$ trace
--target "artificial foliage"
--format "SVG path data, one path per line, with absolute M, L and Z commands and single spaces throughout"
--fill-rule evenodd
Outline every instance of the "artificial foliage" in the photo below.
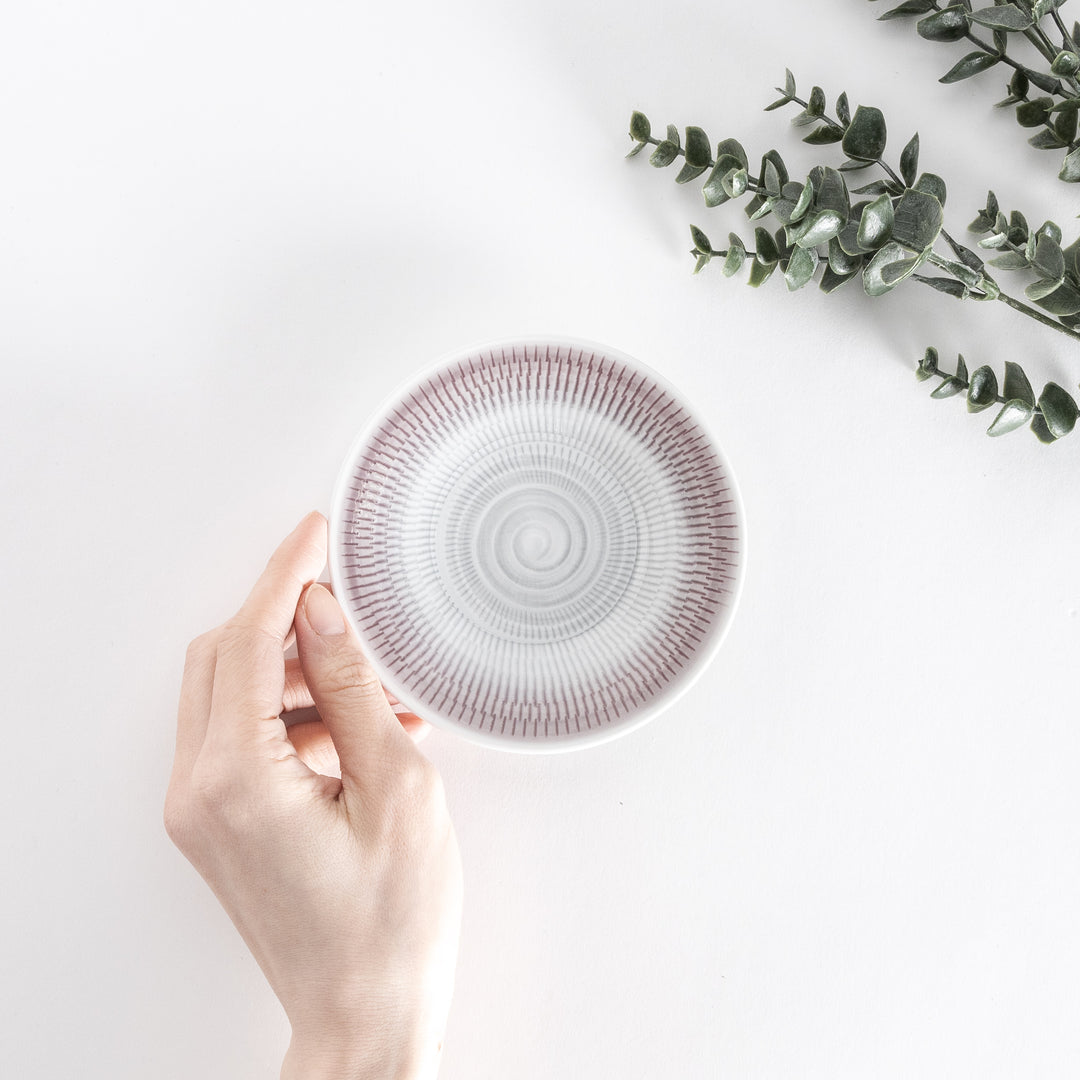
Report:
M 1074 21 L 1070 30 L 1059 13 L 1066 0 L 1016 0 L 975 9 L 969 0 L 946 5 L 934 0 L 906 0 L 878 17 L 882 20 L 913 19 L 918 35 L 928 41 L 947 44 L 960 43 L 976 47 L 957 59 L 938 81 L 953 84 L 991 70 L 1009 72 L 1006 97 L 996 104 L 1002 108 L 1013 107 L 1017 124 L 1035 132 L 1028 140 L 1036 149 L 1065 151 L 1058 178 L 1067 182 L 1080 182 L 1080 144 L 1077 119 L 1080 108 L 1080 23 Z
M 894 167 L 886 157 L 888 126 L 880 108 L 860 105 L 853 110 L 843 92 L 829 114 L 825 92 L 815 85 L 806 99 L 799 97 L 795 77 L 788 70 L 780 98 L 766 108 L 800 107 L 791 123 L 809 130 L 802 141 L 819 146 L 838 144 L 843 156 L 836 166 L 816 165 L 805 178 L 793 180 L 779 151 L 769 150 L 752 173 L 748 154 L 737 139 L 727 138 L 714 145 L 702 127 L 668 125 L 663 136 L 655 137 L 648 117 L 635 111 L 630 120 L 631 158 L 650 147 L 649 163 L 659 169 L 680 162 L 676 183 L 700 181 L 706 208 L 745 198 L 745 214 L 754 224 L 752 240 L 730 232 L 725 245 L 715 245 L 702 227 L 691 225 L 695 273 L 714 263 L 727 278 L 745 271 L 749 285 L 759 287 L 779 272 L 791 292 L 816 280 L 825 294 L 857 279 L 869 296 L 880 296 L 911 280 L 964 301 L 1003 303 L 1016 312 L 1073 339 L 1080 339 L 1080 239 L 1063 247 L 1061 227 L 1049 220 L 1032 229 L 1021 210 L 1003 211 L 992 191 L 968 228 L 982 253 L 958 241 L 945 227 L 946 182 L 935 173 L 920 171 L 918 133 L 905 144 Z M 999 406 L 987 434 L 997 436 L 1027 424 L 1043 442 L 1052 442 L 1072 431 L 1080 410 L 1069 392 L 1050 382 L 1037 397 L 1019 363 L 1007 362 L 1000 383 L 989 367 L 979 367 L 969 380 L 962 356 L 952 373 L 939 370 L 936 351 L 928 349 L 917 369 L 918 378 L 941 377 L 933 396 L 944 397 L 965 392 L 971 411 Z M 873 177 L 852 190 L 846 178 L 874 169 Z M 1010 279 L 1010 292 L 998 280 L 999 274 Z

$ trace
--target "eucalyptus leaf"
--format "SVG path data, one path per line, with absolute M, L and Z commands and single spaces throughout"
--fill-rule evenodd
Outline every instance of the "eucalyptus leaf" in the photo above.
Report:
M 1041 413 L 1036 412 L 1032 418 L 1030 428 L 1041 443 L 1050 444 L 1058 440 L 1049 429 Z
M 1045 310 L 1056 316 L 1080 314 L 1080 291 L 1073 285 L 1064 280 L 1055 290 L 1044 297 L 1039 298 L 1031 297 Z
M 711 254 L 713 250 L 708 237 L 699 227 L 691 224 L 690 229 L 691 237 L 694 244 L 694 250 L 706 254 Z
M 842 92 L 837 99 L 836 104 L 836 108 L 837 118 L 841 126 L 845 128 L 850 124 L 851 118 L 850 108 L 848 98 L 846 92 Z
M 996 375 L 990 367 L 984 365 L 979 367 L 972 373 L 968 389 L 967 400 L 967 407 L 970 412 L 979 412 L 991 406 L 997 402 L 997 393 L 998 389 Z
M 828 254 L 828 265 L 836 275 L 845 277 L 855 272 L 862 264 L 862 255 L 852 255 L 846 252 L 840 244 L 839 237 L 835 236 L 829 241 Z
M 919 35 L 928 40 L 940 42 L 952 42 L 963 38 L 968 32 L 967 12 L 961 4 L 955 4 L 923 17 L 917 24 L 917 31 Z
M 810 208 L 813 202 L 814 196 L 813 183 L 808 179 L 800 191 L 789 217 L 789 222 L 796 222 L 802 219 Z
M 727 252 L 722 265 L 722 272 L 725 277 L 731 277 L 741 269 L 747 256 L 745 247 L 740 237 L 733 233 L 729 233 L 729 242 Z
M 658 168 L 667 167 L 675 160 L 679 152 L 677 145 L 669 140 L 662 140 L 656 147 L 649 159 L 650 164 Z
M 842 141 L 844 134 L 844 128 L 836 125 L 828 124 L 823 124 L 803 138 L 803 142 L 812 145 L 826 145 Z
M 705 131 L 699 127 L 691 126 L 686 128 L 686 146 L 685 155 L 687 164 L 703 170 L 712 166 L 711 143 Z
M 815 249 L 811 247 L 796 247 L 792 253 L 784 272 L 785 278 L 789 291 L 794 291 L 806 285 L 812 278 L 818 266 L 819 258 Z
M 895 278 L 891 272 L 888 281 L 884 275 L 885 268 L 897 264 L 904 264 L 904 271 L 908 274 L 915 270 L 917 266 L 907 264 L 919 262 L 912 259 L 909 251 L 896 242 L 889 242 L 879 249 L 870 261 L 864 267 L 862 272 L 864 289 L 869 296 L 881 295 L 895 287 L 905 274 Z
M 1058 175 L 1058 178 L 1063 181 L 1073 183 L 1080 181 L 1080 146 L 1077 149 L 1073 150 L 1065 157 Z
M 933 10 L 933 0 L 905 0 L 905 2 L 879 16 L 879 21 L 911 16 L 920 15 Z
M 1077 403 L 1069 393 L 1056 383 L 1047 382 L 1038 401 L 1038 405 L 1049 431 L 1057 438 L 1063 437 L 1072 431 L 1080 414 Z
M 947 190 L 944 180 L 936 174 L 924 172 L 919 177 L 914 185 L 914 190 L 933 196 L 943 208 L 946 204 Z
M 697 178 L 705 172 L 705 167 L 701 166 L 694 166 L 686 162 L 676 176 L 676 183 L 681 184 L 685 184 Z
M 776 269 L 777 262 L 764 263 L 759 258 L 755 257 L 752 261 L 750 267 L 750 271 L 748 275 L 748 284 L 753 287 L 757 288 L 764 284 Z
M 923 251 L 935 242 L 940 232 L 943 222 L 943 213 L 941 204 L 935 197 L 915 189 L 908 189 L 900 199 L 894 210 L 894 220 L 892 235 L 894 240 L 916 251 Z
M 1004 366 L 1005 372 L 1002 394 L 1005 398 L 1018 400 L 1034 408 L 1036 401 L 1034 392 L 1025 372 L 1019 364 L 1011 361 L 1006 361 Z
M 844 218 L 836 210 L 821 210 L 806 219 L 789 232 L 790 241 L 802 248 L 810 248 L 829 241 L 836 236 L 844 222 Z
M 920 145 L 917 131 L 902 151 L 900 162 L 900 172 L 906 185 L 910 187 L 914 184 L 918 171 L 919 149 Z
M 722 166 L 717 165 L 710 174 L 702 190 L 706 206 L 711 207 L 718 206 L 732 198 L 723 183 L 726 172 L 722 171 Z
M 1031 27 L 1034 21 L 1031 14 L 1012 3 L 1005 3 L 971 12 L 968 17 L 971 22 L 985 26 L 1013 32 L 1023 31 Z
M 767 264 L 774 264 L 779 261 L 780 253 L 772 234 L 766 229 L 760 226 L 755 229 L 755 248 L 757 260 Z
M 856 275 L 856 271 L 846 274 L 837 274 L 830 266 L 826 265 L 821 277 L 819 284 L 821 291 L 827 294 L 832 292 L 848 281 L 852 280 Z
M 990 264 L 996 268 L 1008 270 L 1018 270 L 1028 268 L 1030 264 L 1025 255 L 1021 252 L 1007 251 L 1002 255 L 990 260 Z
M 950 397 L 962 392 L 966 389 L 966 384 L 957 377 L 951 376 L 946 378 L 930 395 L 932 398 L 939 399 Z
M 894 213 L 891 199 L 887 194 L 883 194 L 865 207 L 862 212 L 858 227 L 857 238 L 859 247 L 864 250 L 876 249 L 890 239 L 894 224 Z
M 733 138 L 726 138 L 717 144 L 716 157 L 718 162 L 727 157 L 734 159 L 734 167 L 745 169 L 749 169 L 749 160 L 745 150 L 740 142 Z
M 879 160 L 885 149 L 887 140 L 887 129 L 883 113 L 878 108 L 859 105 L 842 139 L 842 150 L 852 159 L 868 161 Z
M 631 116 L 629 133 L 632 138 L 640 142 L 646 142 L 651 136 L 651 127 L 650 122 L 644 114 L 638 111 L 634 111 Z
M 967 54 L 954 64 L 938 81 L 944 84 L 950 84 L 964 80 L 989 69 L 999 62 L 999 56 L 981 51 L 975 51 Z
M 835 209 L 846 218 L 850 215 L 850 198 L 846 184 L 842 176 L 836 169 L 827 167 L 822 170 L 821 180 L 816 186 L 816 206 L 821 209 Z
M 1036 270 L 1044 277 L 1056 280 L 1062 279 L 1065 272 L 1065 264 L 1063 252 L 1059 244 L 1051 236 L 1043 235 L 1037 238 L 1036 248 L 1033 263 Z
M 1007 400 L 987 431 L 988 435 L 996 437 L 1012 431 L 1024 425 L 1031 419 L 1034 412 L 1034 406 L 1027 402 L 1015 399 Z

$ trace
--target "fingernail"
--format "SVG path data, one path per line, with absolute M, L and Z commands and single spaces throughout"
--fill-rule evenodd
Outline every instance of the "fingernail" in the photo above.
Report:
M 343 634 L 346 628 L 343 611 L 333 595 L 320 584 L 315 583 L 308 589 L 305 600 L 305 609 L 308 620 L 313 629 L 321 636 L 333 636 Z

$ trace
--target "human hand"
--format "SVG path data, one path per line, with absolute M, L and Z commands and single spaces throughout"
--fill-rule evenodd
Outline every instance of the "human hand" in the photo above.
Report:
M 321 514 L 307 515 L 274 554 L 238 614 L 189 645 L 181 693 L 174 766 L 164 809 L 168 834 L 209 884 L 241 933 L 285 1009 L 293 1031 L 281 1078 L 434 1077 L 452 991 L 461 916 L 462 884 L 460 858 L 439 775 L 417 748 L 396 716 L 332 593 L 314 582 L 326 562 L 327 524 Z M 293 701 L 312 700 L 320 719 L 304 727 L 301 756 L 282 718 L 286 694 L 285 648 L 294 629 L 298 658 L 290 679 Z

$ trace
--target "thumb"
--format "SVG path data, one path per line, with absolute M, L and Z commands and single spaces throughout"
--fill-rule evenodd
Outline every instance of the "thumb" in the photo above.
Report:
M 316 582 L 305 590 L 294 619 L 298 656 L 307 686 L 338 753 L 343 784 L 357 789 L 377 784 L 400 763 L 402 753 L 414 749 L 388 702 L 377 674 L 364 654 L 357 636 L 334 595 Z

